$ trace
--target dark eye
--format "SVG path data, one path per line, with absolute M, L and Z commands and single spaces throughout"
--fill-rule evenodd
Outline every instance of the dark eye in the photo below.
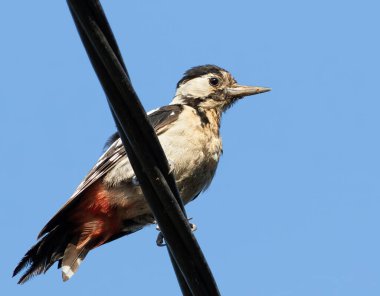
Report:
M 213 77 L 209 79 L 209 84 L 212 86 L 217 86 L 219 83 L 220 82 L 218 78 Z

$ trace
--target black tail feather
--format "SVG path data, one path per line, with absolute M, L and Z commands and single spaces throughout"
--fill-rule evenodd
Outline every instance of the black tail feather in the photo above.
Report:
M 62 257 L 68 242 L 71 241 L 66 228 L 59 225 L 52 230 L 40 239 L 24 256 L 16 267 L 13 273 L 13 277 L 16 276 L 19 272 L 25 268 L 27 268 L 25 272 L 21 277 L 17 283 L 22 284 L 34 276 L 46 272 L 55 262 L 60 260 Z

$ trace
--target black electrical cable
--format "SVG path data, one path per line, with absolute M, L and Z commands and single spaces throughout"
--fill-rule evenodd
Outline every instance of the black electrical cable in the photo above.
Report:
M 173 176 L 169 172 L 169 165 L 153 129 L 147 119 L 146 114 L 133 88 L 116 42 L 103 11 L 99 1 L 95 0 L 67 0 L 79 33 L 86 50 L 105 92 L 120 135 L 131 163 L 147 200 L 167 243 L 175 271 L 184 295 L 220 295 L 216 283 L 200 248 L 192 233 L 185 215 L 182 211 L 183 205 L 178 193 Z

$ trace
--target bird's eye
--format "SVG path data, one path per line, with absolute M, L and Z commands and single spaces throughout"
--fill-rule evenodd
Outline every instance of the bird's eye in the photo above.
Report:
M 213 77 L 209 79 L 209 84 L 212 86 L 217 86 L 219 83 L 220 82 L 218 78 Z

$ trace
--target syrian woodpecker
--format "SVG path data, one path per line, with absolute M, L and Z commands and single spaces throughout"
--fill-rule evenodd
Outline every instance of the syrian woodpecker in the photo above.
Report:
M 38 242 L 28 251 L 14 270 L 14 276 L 26 267 L 26 271 L 21 277 L 18 283 L 24 283 L 33 276 L 46 272 L 57 260 L 64 281 L 68 280 L 77 270 L 89 251 L 101 245 L 141 229 L 146 225 L 154 223 L 154 218 L 144 197 L 138 181 L 131 166 L 120 138 L 116 132 L 109 140 L 110 145 L 70 198 L 45 226 L 38 235 Z M 174 174 L 180 194 L 185 204 L 192 200 L 208 187 L 215 173 L 222 150 L 222 144 L 219 132 L 222 113 L 240 98 L 269 91 L 269 88 L 239 85 L 228 71 L 213 65 L 205 65 L 189 69 L 177 84 L 175 96 L 170 104 L 148 113 L 148 117 L 157 134 Z

